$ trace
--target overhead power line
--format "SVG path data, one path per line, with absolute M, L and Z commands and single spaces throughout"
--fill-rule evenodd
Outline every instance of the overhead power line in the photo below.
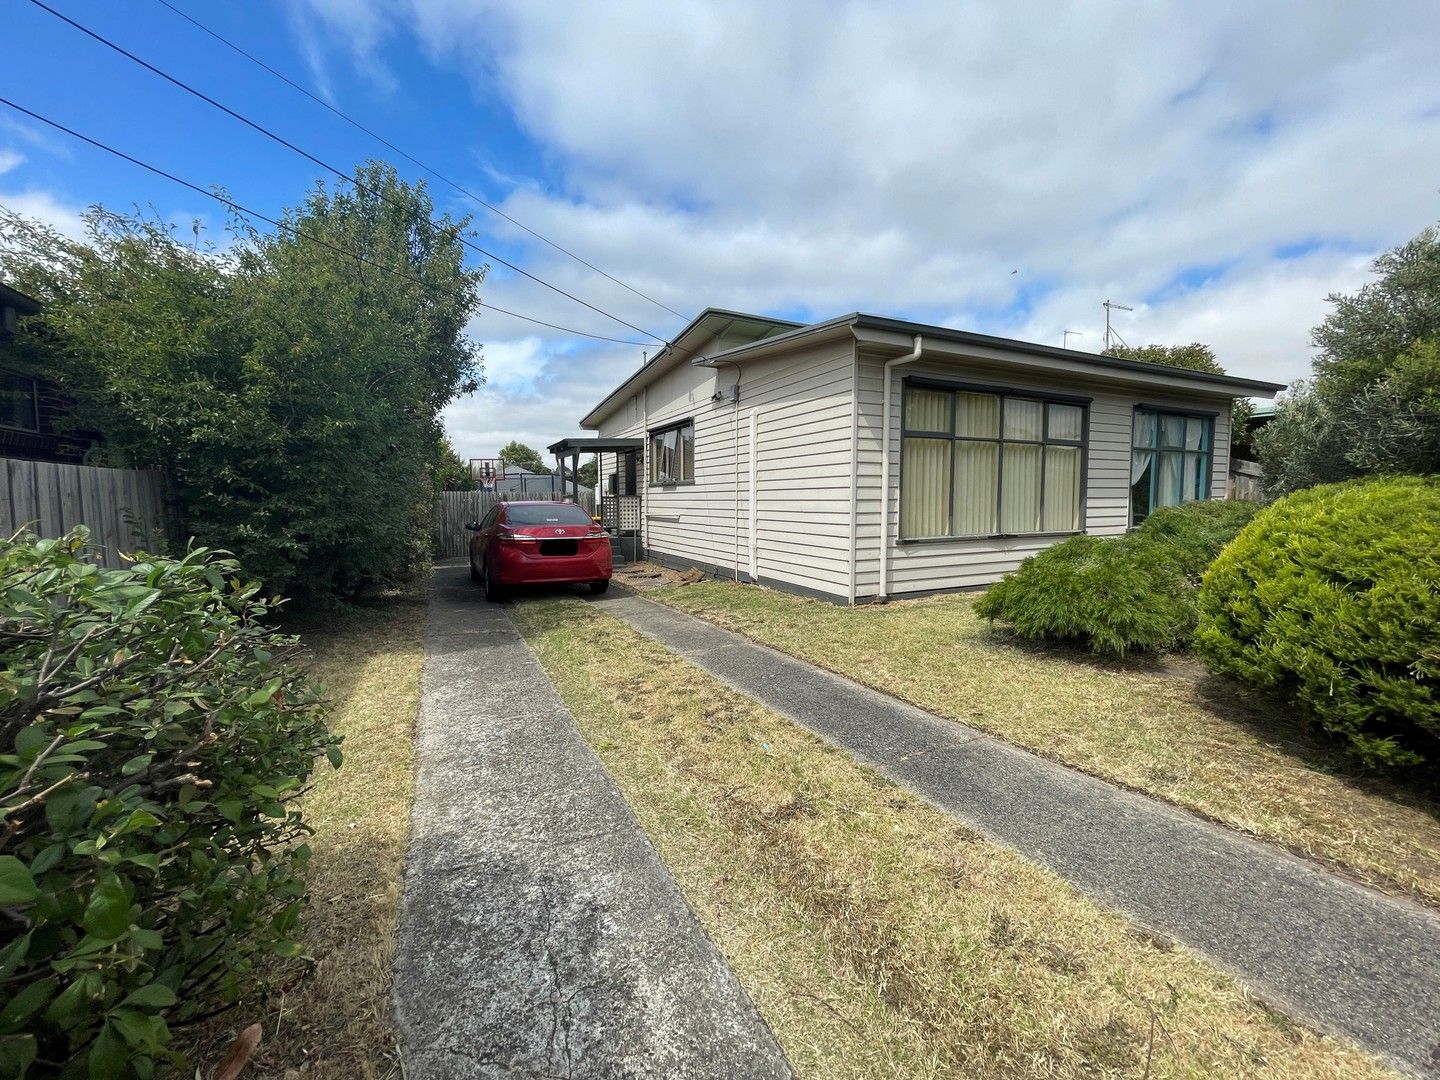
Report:
M 611 274 L 525 224 L 464 186 L 415 157 L 361 122 L 274 67 L 200 21 L 168 0 L 156 0 L 164 7 L 303 95 L 425 172 L 526 233 L 635 295 L 671 314 L 683 319 L 683 314 Z
M 256 219 L 343 256 L 433 291 L 444 291 L 442 287 L 425 279 L 368 258 L 355 251 L 348 251 L 306 231 L 271 217 L 135 157 L 1 96 L 0 103 L 52 128 L 185 188 L 211 199 L 248 218 Z M 480 307 L 572 335 L 625 345 L 643 346 L 648 343 L 608 337 L 576 330 L 538 319 L 480 301 Z
M 341 169 L 321 159 L 255 121 L 147 61 L 93 30 L 57 11 L 41 0 L 29 0 L 33 4 L 96 41 L 195 97 L 203 101 L 362 191 L 399 208 L 405 208 L 382 191 L 369 187 Z M 661 342 L 665 339 L 577 296 L 479 246 L 462 235 L 457 227 L 446 229 L 431 219 L 432 227 L 457 239 L 467 247 L 560 295 L 630 329 Z

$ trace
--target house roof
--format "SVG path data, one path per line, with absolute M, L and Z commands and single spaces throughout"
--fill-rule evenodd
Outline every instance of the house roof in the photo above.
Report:
M 5 284 L 0 281 L 0 305 L 12 308 L 22 315 L 32 315 L 38 313 L 42 308 L 41 302 Z
M 681 344 L 709 318 L 716 317 L 768 324 L 773 330 L 751 341 L 705 356 L 691 355 L 692 364 L 707 366 L 730 363 L 786 347 L 801 340 L 846 329 L 854 333 L 870 331 L 953 342 L 987 349 L 1063 360 L 1081 370 L 1128 372 L 1210 385 L 1218 391 L 1241 397 L 1257 394 L 1270 396 L 1285 388 L 1285 384 L 1240 378 L 1103 355 L 860 312 L 854 312 L 810 325 L 708 308 L 669 344 L 615 389 L 582 419 L 581 427 L 588 427 L 608 413 L 618 398 L 645 385 L 660 373 L 662 362 L 685 354 Z
M 762 340 L 802 328 L 806 325 L 793 321 L 711 307 L 705 309 L 671 340 L 603 399 L 581 422 L 581 428 L 589 426 L 591 418 L 609 412 L 609 406 L 628 392 L 646 384 L 663 369 L 668 370 L 676 360 L 695 355 L 694 350 L 704 342 L 734 332 L 753 335 L 753 340 Z

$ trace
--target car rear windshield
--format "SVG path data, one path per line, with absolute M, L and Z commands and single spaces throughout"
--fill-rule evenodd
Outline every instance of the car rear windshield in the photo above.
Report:
M 508 524 L 524 526 L 547 525 L 568 525 L 593 524 L 593 519 L 581 508 L 573 504 L 556 504 L 541 506 L 510 506 L 507 513 Z

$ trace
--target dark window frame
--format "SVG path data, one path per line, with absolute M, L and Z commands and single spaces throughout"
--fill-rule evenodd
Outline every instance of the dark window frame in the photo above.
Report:
M 0 374 L 14 378 L 21 381 L 28 381 L 31 390 L 29 395 L 33 424 L 29 426 L 12 424 L 0 420 L 0 427 L 8 430 L 21 431 L 33 434 L 39 434 L 41 430 L 40 419 L 40 402 L 39 383 L 36 378 L 22 371 L 6 367 L 0 367 Z
M 897 507 L 904 504 L 904 444 L 906 438 L 947 439 L 950 443 L 950 471 L 946 515 L 953 528 L 955 487 L 954 442 L 989 443 L 997 447 L 995 520 L 997 532 L 913 537 L 896 536 L 899 544 L 931 544 L 1003 539 L 1060 537 L 1084 534 L 1086 528 L 1091 397 L 942 379 L 924 376 L 909 376 L 902 379 L 900 441 Z M 1044 482 L 1047 445 L 1080 449 L 1078 528 L 1071 530 L 1040 530 L 1032 532 L 1007 532 L 999 529 L 1003 519 L 1004 446 L 1008 444 L 1042 446 L 1039 521 L 1044 523 Z M 991 395 L 999 399 L 998 437 L 992 438 L 954 435 L 958 393 Z M 913 388 L 950 393 L 949 432 L 909 429 L 908 424 L 908 390 Z M 1006 438 L 1005 433 L 1005 401 L 1010 398 L 1040 402 L 1042 425 L 1040 440 Z M 1082 415 L 1080 440 L 1049 439 L 1049 408 L 1051 404 L 1080 407 Z
M 1134 482 L 1127 485 L 1127 528 L 1134 529 L 1157 509 L 1155 494 L 1159 478 L 1160 455 L 1164 452 L 1179 453 L 1184 457 L 1199 457 L 1204 463 L 1204 475 L 1200 485 L 1201 495 L 1196 499 L 1168 505 L 1180 505 L 1187 501 L 1210 501 L 1213 495 L 1216 412 L 1140 403 L 1133 407 L 1129 467 L 1133 471 L 1134 451 L 1147 450 L 1153 454 L 1148 496 L 1149 506 L 1144 516 L 1136 518 Z M 1201 421 L 1203 446 L 1201 451 L 1189 451 L 1182 446 L 1178 448 L 1161 448 L 1161 417 L 1168 417 Z M 1138 446 L 1135 441 L 1138 419 L 1142 413 L 1155 417 L 1154 436 L 1149 446 Z
M 695 455 L 696 441 L 695 423 L 693 415 L 646 430 L 645 454 L 646 487 L 665 489 L 695 484 L 696 459 Z M 660 481 L 654 478 L 655 459 L 654 448 L 654 438 L 673 430 L 678 431 L 687 427 L 691 428 L 691 456 L 690 460 L 691 476 L 677 480 Z

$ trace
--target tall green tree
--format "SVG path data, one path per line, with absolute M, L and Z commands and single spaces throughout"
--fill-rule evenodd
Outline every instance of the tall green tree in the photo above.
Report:
M 1197 342 L 1171 346 L 1157 344 L 1140 346 L 1112 345 L 1105 353 L 1110 356 L 1219 375 L 1227 374 L 1226 370 L 1219 362 L 1210 346 Z M 1232 406 L 1232 439 L 1238 439 L 1245 430 L 1245 426 L 1252 412 L 1252 407 L 1248 399 L 1237 399 Z
M 1317 347 L 1313 379 L 1297 384 L 1256 440 L 1269 492 L 1279 496 L 1311 485 L 1382 473 L 1440 473 L 1440 230 L 1432 227 L 1380 257 L 1372 264 L 1377 277 L 1352 295 L 1331 294 L 1332 311 L 1311 335 Z
M 54 349 L 60 382 L 79 400 L 87 422 L 105 432 L 116 461 L 168 470 L 189 532 L 205 545 L 228 549 L 271 588 L 304 596 L 347 595 L 414 570 L 428 555 L 430 498 L 444 433 L 438 415 L 448 401 L 479 384 L 479 353 L 464 332 L 477 307 L 482 272 L 465 269 L 460 234 L 468 222 L 439 219 L 423 184 L 408 185 L 387 164 L 371 163 L 356 169 L 356 186 L 332 191 L 318 184 L 275 233 L 259 232 L 240 219 L 231 223 L 231 245 L 224 250 L 180 242 L 163 222 L 92 211 L 85 241 L 71 241 L 44 227 L 6 219 L 0 253 L 7 276 L 47 303 L 38 329 Z
M 499 456 L 501 460 L 508 464 L 517 466 L 533 472 L 542 473 L 549 471 L 542 457 L 538 451 L 524 444 L 513 440 L 499 451 Z

